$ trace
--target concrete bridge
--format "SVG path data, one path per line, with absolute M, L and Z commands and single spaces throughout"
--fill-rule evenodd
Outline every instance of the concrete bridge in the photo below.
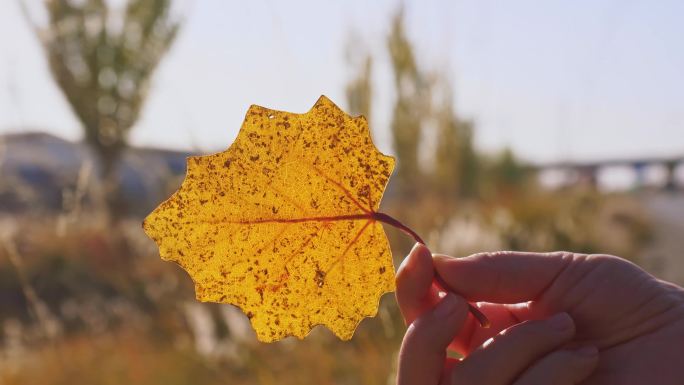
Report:
M 543 181 L 551 175 L 552 185 L 563 186 L 581 184 L 596 188 L 600 188 L 602 184 L 600 178 L 603 174 L 620 169 L 625 170 L 631 170 L 633 183 L 631 188 L 638 189 L 649 187 L 672 191 L 681 191 L 684 187 L 684 156 L 661 157 L 620 158 L 581 162 L 565 161 L 534 165 L 533 168 L 538 171 Z M 648 177 L 653 175 L 658 176 L 655 181 Z

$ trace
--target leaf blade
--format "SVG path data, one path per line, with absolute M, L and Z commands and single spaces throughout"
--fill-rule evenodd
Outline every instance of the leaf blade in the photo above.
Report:
M 379 152 L 373 144 L 365 119 L 351 118 L 325 97 L 321 97 L 308 113 L 298 114 L 271 110 L 257 106 L 250 107 L 238 136 L 228 150 L 212 155 L 189 158 L 186 178 L 178 191 L 149 215 L 143 225 L 145 231 L 159 246 L 162 259 L 176 262 L 189 273 L 195 284 L 197 299 L 204 301 L 235 304 L 248 315 L 260 341 L 271 342 L 292 334 L 303 339 L 315 325 L 324 324 L 342 339 L 350 339 L 356 326 L 364 317 L 376 315 L 380 295 L 394 290 L 394 272 L 389 244 L 382 228 L 373 218 L 395 163 L 393 159 Z

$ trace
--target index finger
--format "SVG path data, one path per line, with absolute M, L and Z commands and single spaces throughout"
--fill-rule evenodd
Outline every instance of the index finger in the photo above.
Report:
M 563 270 L 572 262 L 573 256 L 569 253 L 536 253 L 503 251 L 505 252 L 482 253 L 458 259 L 440 255 L 434 257 L 434 266 L 439 275 L 443 278 L 450 287 L 470 301 L 482 301 L 507 304 L 523 302 L 537 299 L 554 281 Z

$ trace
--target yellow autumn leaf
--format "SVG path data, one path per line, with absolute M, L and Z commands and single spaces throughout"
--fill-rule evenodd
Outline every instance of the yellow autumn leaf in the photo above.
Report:
M 343 340 L 350 339 L 358 323 L 365 317 L 376 315 L 380 295 L 394 290 L 394 272 L 389 245 L 380 221 L 390 222 L 391 218 L 377 212 L 384 190 L 394 166 L 394 159 L 379 152 L 372 142 L 365 117 L 350 117 L 323 95 L 309 112 L 300 114 L 272 110 L 258 106 L 250 107 L 238 136 L 228 150 L 213 155 L 188 157 L 186 178 L 178 191 L 149 215 L 143 225 L 145 231 L 158 245 L 162 259 L 178 263 L 194 280 L 197 300 L 232 304 L 241 308 L 250 319 L 259 340 L 269 342 L 291 335 L 303 339 L 315 325 L 324 324 Z

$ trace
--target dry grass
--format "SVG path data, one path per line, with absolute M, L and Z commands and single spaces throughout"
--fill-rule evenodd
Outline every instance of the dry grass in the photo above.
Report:
M 137 220 L 121 224 L 115 231 L 85 210 L 77 220 L 58 231 L 58 217 L 0 217 L 5 241 L 10 240 L 20 260 L 22 273 L 10 259 L 6 247 L 0 249 L 0 383 L 9 385 L 56 384 L 251 384 L 393 384 L 396 356 L 404 330 L 393 296 L 387 295 L 382 300 L 380 316 L 363 321 L 351 342 L 341 342 L 320 326 L 304 341 L 285 340 L 271 345 L 258 343 L 249 328 L 245 329 L 246 317 L 227 311 L 227 305 L 201 304 L 195 301 L 191 280 L 178 266 L 159 260 L 155 245 L 145 237 Z M 518 197 L 510 201 L 465 205 L 455 208 L 460 213 L 449 219 L 430 217 L 444 210 L 431 201 L 407 209 L 389 202 L 388 209 L 404 219 L 407 213 L 420 213 L 424 218 L 415 217 L 418 227 L 435 228 L 427 234 L 432 245 L 452 245 L 453 249 L 440 251 L 459 253 L 471 249 L 505 248 L 602 250 L 630 256 L 648 236 L 648 225 L 638 207 L 631 199 L 574 193 Z M 28 287 L 56 323 L 56 333 L 48 336 L 25 294 Z M 410 245 L 400 234 L 390 232 L 397 263 Z

